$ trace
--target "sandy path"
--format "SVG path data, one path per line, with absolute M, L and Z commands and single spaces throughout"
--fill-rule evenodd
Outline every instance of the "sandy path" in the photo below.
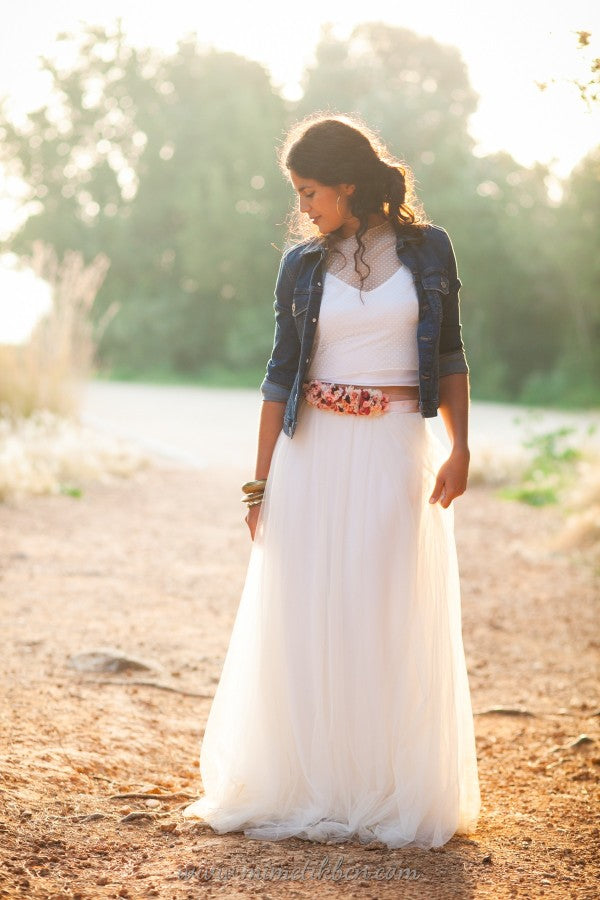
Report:
M 250 545 L 238 491 L 248 469 L 207 467 L 198 471 L 153 465 L 130 479 L 88 485 L 81 500 L 65 496 L 35 498 L 0 507 L 1 600 L 4 643 L 2 670 L 1 858 L 0 896 L 46 898 L 254 896 L 467 897 L 597 897 L 599 867 L 598 785 L 600 773 L 598 670 L 598 577 L 585 557 L 551 554 L 546 543 L 559 526 L 557 512 L 497 500 L 489 488 L 474 485 L 454 505 L 463 592 L 463 629 L 474 708 L 483 805 L 479 829 L 471 839 L 455 838 L 439 851 L 368 849 L 356 845 L 311 845 L 297 839 L 277 843 L 253 842 L 238 834 L 217 836 L 206 826 L 180 819 L 179 810 L 200 792 L 198 765 L 199 743 L 241 591 Z M 156 664 L 157 672 L 102 676 L 115 684 L 97 683 L 67 666 L 70 655 L 107 644 Z M 111 799 L 118 792 L 183 792 L 164 800 Z M 233 875 L 200 882 L 200 866 L 232 866 Z M 524 707 L 534 715 L 482 714 L 496 704 Z M 305 871 L 295 881 L 278 878 L 266 867 L 280 865 Z M 142 678 L 204 696 L 193 696 L 130 683 Z M 243 878 L 243 865 L 263 866 L 264 879 Z M 592 739 L 572 749 L 566 746 L 584 732 Z M 148 817 L 122 823 L 124 815 L 144 810 Z M 406 868 L 417 878 L 398 880 Z

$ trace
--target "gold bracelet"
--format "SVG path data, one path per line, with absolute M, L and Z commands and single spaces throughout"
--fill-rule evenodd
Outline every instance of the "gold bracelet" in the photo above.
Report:
M 241 498 L 242 502 L 247 502 L 258 499 L 262 499 L 264 492 L 260 491 L 252 494 L 243 495 Z
M 261 497 L 261 499 L 255 500 L 251 502 L 248 503 L 248 507 L 251 507 L 259 504 L 263 502 Z
M 266 479 L 259 479 L 257 480 L 249 481 L 242 485 L 242 491 L 245 493 L 250 493 L 257 489 L 262 488 L 266 485 Z

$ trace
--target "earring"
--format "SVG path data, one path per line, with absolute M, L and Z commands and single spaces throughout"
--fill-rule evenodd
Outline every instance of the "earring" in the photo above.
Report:
M 341 194 L 339 194 L 336 200 L 336 209 L 337 211 L 339 216 L 342 217 L 342 214 L 339 209 L 339 201 L 341 197 Z M 347 219 L 352 218 L 352 215 L 344 217 L 343 218 Z

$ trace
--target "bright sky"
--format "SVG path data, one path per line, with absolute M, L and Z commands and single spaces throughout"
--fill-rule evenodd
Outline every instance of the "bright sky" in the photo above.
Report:
M 9 95 L 15 111 L 31 108 L 43 101 L 46 85 L 37 72 L 36 55 L 48 51 L 57 32 L 77 26 L 78 22 L 112 24 L 121 15 L 126 33 L 133 42 L 174 50 L 177 38 L 196 30 L 199 42 L 231 50 L 263 63 L 270 69 L 274 81 L 289 96 L 297 95 L 302 69 L 311 61 L 323 22 L 331 22 L 340 36 L 346 36 L 357 22 L 381 20 L 457 46 L 466 62 L 474 88 L 480 95 L 479 109 L 471 118 L 471 132 L 481 154 L 505 148 L 521 163 L 529 166 L 535 159 L 550 163 L 557 175 L 566 175 L 583 154 L 600 139 L 600 112 L 588 113 L 574 86 L 554 85 L 542 94 L 534 82 L 583 75 L 581 52 L 577 52 L 575 30 L 590 30 L 595 38 L 596 55 L 600 55 L 600 4 L 591 0 L 570 0 L 564 4 L 547 0 L 454 0 L 430 0 L 426 3 L 402 4 L 395 0 L 327 0 L 305 0 L 295 7 L 279 2 L 191 3 L 185 0 L 56 0 L 19 0 L 4 11 L 0 48 L 0 95 Z
M 38 69 L 37 55 L 50 52 L 55 34 L 78 27 L 78 23 L 111 24 L 121 15 L 125 32 L 134 44 L 151 45 L 172 52 L 178 39 L 195 30 L 200 44 L 209 44 L 258 60 L 269 68 L 274 84 L 290 97 L 298 96 L 303 67 L 312 62 L 322 23 L 330 22 L 338 35 L 345 38 L 360 21 L 384 21 L 458 47 L 468 67 L 471 81 L 480 98 L 478 110 L 469 120 L 478 155 L 506 149 L 525 167 L 537 160 L 549 164 L 557 177 L 565 177 L 582 156 L 600 141 L 600 103 L 590 113 L 574 87 L 561 82 L 567 78 L 585 78 L 586 71 L 574 31 L 592 31 L 596 56 L 600 56 L 600 4 L 591 0 L 569 0 L 563 4 L 552 0 L 429 0 L 425 3 L 402 4 L 397 0 L 327 0 L 308 0 L 292 5 L 271 0 L 196 3 L 183 0 L 19 0 L 4 11 L 0 41 L 0 96 L 8 96 L 15 118 L 43 103 L 48 88 Z M 6 190 L 0 173 L 0 232 L 6 225 L 10 206 L 1 199 Z M 541 93 L 534 82 L 554 79 L 560 82 Z

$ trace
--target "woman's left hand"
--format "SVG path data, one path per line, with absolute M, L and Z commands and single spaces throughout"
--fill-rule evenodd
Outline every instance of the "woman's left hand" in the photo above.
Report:
M 436 503 L 439 499 L 443 508 L 447 508 L 454 499 L 464 493 L 467 487 L 468 471 L 470 459 L 470 450 L 466 449 L 453 449 L 445 463 L 440 467 L 429 503 Z

